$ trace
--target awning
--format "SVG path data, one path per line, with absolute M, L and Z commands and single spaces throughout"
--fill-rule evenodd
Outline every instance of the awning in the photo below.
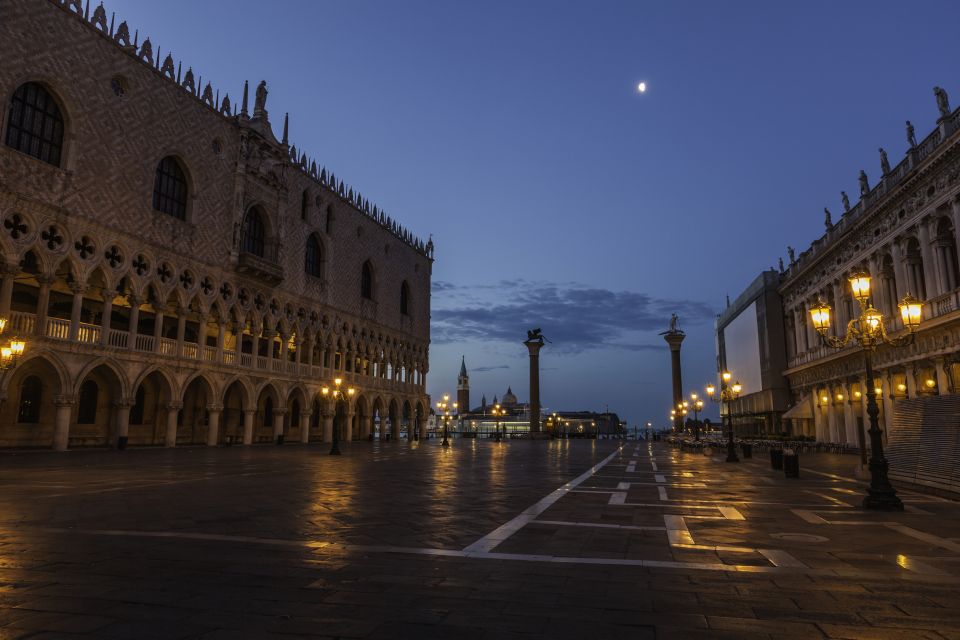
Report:
M 802 419 L 813 420 L 813 414 L 811 409 L 810 396 L 808 395 L 784 413 L 781 417 L 783 419 Z

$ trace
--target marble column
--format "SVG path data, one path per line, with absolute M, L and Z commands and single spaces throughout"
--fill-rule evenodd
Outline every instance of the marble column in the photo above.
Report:
M 529 339 L 523 342 L 528 349 L 529 357 L 529 392 L 530 396 L 529 407 L 529 431 L 532 436 L 539 434 L 541 429 L 540 414 L 540 385 L 539 352 L 544 343 L 542 339 L 537 340 Z M 669 333 L 664 336 L 671 348 L 673 368 L 674 394 L 676 396 L 680 377 L 680 344 L 684 338 L 683 333 L 679 331 L 675 333 Z M 463 407 L 461 411 L 469 411 L 470 407 Z M 677 346 L 674 351 L 674 342 Z M 682 397 L 682 387 L 680 393 Z
M 857 434 L 857 426 L 856 417 L 853 404 L 855 400 L 852 393 L 852 385 L 846 384 L 842 386 L 844 398 L 842 403 L 843 407 L 844 435 L 844 442 L 851 444 L 857 444 L 859 440 Z
M 138 333 L 138 329 L 140 305 L 140 300 L 134 295 L 132 294 L 128 296 L 128 301 L 130 305 L 130 312 L 128 334 L 128 342 L 127 347 L 132 350 L 136 348 L 136 340 Z
M 55 413 L 53 443 L 53 449 L 57 451 L 66 451 L 68 447 L 70 424 L 72 415 L 72 411 L 75 400 L 74 396 L 59 395 L 54 398 Z
M 916 371 L 912 365 L 908 365 L 905 369 L 906 377 L 905 383 L 907 388 L 907 397 L 911 399 L 918 398 L 916 376 Z
M 300 442 L 303 444 L 309 444 L 309 433 L 311 413 L 307 411 L 302 411 L 300 415 Z
M 19 265 L 3 264 L 2 269 L 3 280 L 0 283 L 0 317 L 9 319 L 12 299 L 12 295 L 16 276 L 19 272 Z
M 274 409 L 273 414 L 273 425 L 272 423 L 274 441 L 275 443 L 279 436 L 284 435 L 284 417 L 287 413 L 285 407 L 279 407 Z
M 344 441 L 349 442 L 353 440 L 353 422 L 355 414 L 354 410 L 350 410 L 344 414 L 344 427 L 342 433 Z
M 937 390 L 939 395 L 946 395 L 952 393 L 949 380 L 946 369 L 945 358 L 937 358 L 934 360 L 936 371 Z
M 130 413 L 133 403 L 125 399 L 114 404 L 116 429 L 116 435 L 118 439 L 128 437 L 129 433 L 129 421 Z
M 209 421 L 207 439 L 207 446 L 216 447 L 219 441 L 219 427 L 222 410 L 222 406 L 213 406 L 208 408 L 208 413 Z
M 51 287 L 53 279 L 47 276 L 38 276 L 37 278 L 39 285 L 36 313 L 36 317 L 35 334 L 39 336 L 45 336 L 49 305 L 49 299 Z
M 170 402 L 167 407 L 167 418 L 164 442 L 164 447 L 171 448 L 176 446 L 177 432 L 178 425 L 177 424 L 179 410 L 183 407 L 183 402 Z
M 103 300 L 103 310 L 101 320 L 101 325 L 100 344 L 105 347 L 109 345 L 109 336 L 111 328 L 112 308 L 114 298 L 116 294 L 115 290 L 108 287 L 104 287 L 101 292 Z
M 246 409 L 242 411 L 244 415 L 243 428 L 243 445 L 252 445 L 254 426 L 254 419 L 256 411 L 255 409 Z
M 935 257 L 931 243 L 929 224 L 929 220 L 922 220 L 918 225 L 918 238 L 920 246 L 923 263 L 923 270 L 927 291 L 927 298 L 934 298 L 940 295 L 944 290 L 941 285 L 938 271 L 936 267 Z
M 334 415 L 329 408 L 325 408 L 322 415 L 323 442 L 328 443 L 332 442 L 333 436 L 333 425 Z
M 157 353 L 161 353 L 161 343 L 163 335 L 164 314 L 161 309 L 157 309 L 155 315 L 154 338 L 154 351 Z

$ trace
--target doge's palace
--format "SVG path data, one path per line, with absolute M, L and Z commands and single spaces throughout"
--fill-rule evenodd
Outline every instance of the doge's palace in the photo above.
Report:
M 421 241 L 360 193 L 288 141 L 288 117 L 268 112 L 268 86 L 262 81 L 230 97 L 104 9 L 74 0 L 0 0 L 0 133 L 0 253 L 0 316 L 28 345 L 23 357 L 0 378 L 0 446 L 47 447 L 206 444 L 331 440 L 335 427 L 342 438 L 419 436 L 426 428 L 432 242 Z M 335 403 L 320 392 L 338 377 L 356 392 Z

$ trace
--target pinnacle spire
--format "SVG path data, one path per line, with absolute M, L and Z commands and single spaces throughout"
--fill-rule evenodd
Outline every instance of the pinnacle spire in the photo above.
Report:
M 467 370 L 465 364 L 465 356 L 462 356 L 462 360 L 460 372 L 460 376 L 463 377 L 467 377 Z

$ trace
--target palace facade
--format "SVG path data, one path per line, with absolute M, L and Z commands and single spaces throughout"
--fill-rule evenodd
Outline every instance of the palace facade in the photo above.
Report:
M 826 233 L 798 256 L 791 255 L 790 264 L 781 272 L 779 289 L 785 315 L 786 371 L 794 405 L 782 416 L 793 425 L 793 431 L 815 436 L 820 441 L 857 444 L 859 426 L 867 426 L 866 401 L 869 392 L 877 396 L 885 435 L 906 427 L 898 418 L 906 407 L 925 407 L 929 418 L 949 395 L 960 393 L 960 266 L 957 249 L 960 229 L 960 110 L 950 110 L 943 92 L 937 93 L 940 116 L 934 129 L 918 143 L 908 122 L 908 149 L 904 158 L 891 169 L 881 149 L 882 177 L 871 187 L 864 172 L 860 175 L 861 199 L 851 208 L 844 193 L 844 213 L 835 225 L 827 213 Z M 872 275 L 872 305 L 884 314 L 888 334 L 897 335 L 904 331 L 897 305 L 907 293 L 924 302 L 923 320 L 914 344 L 901 348 L 880 347 L 874 357 L 875 383 L 872 389 L 866 386 L 863 354 L 854 342 L 840 351 L 822 346 L 811 320 L 810 309 L 820 299 L 832 305 L 834 334 L 844 335 L 847 322 L 859 315 L 859 305 L 853 298 L 847 277 L 863 269 Z
M 330 440 L 336 423 L 342 439 L 424 432 L 430 404 L 425 389 L 428 361 L 432 242 L 423 242 L 289 142 L 286 117 L 278 140 L 268 114 L 265 82 L 233 102 L 139 34 L 98 7 L 92 11 L 78 0 L 0 0 L 0 134 L 0 315 L 27 344 L 25 355 L 0 378 L 0 446 L 52 447 L 203 444 Z M 357 392 L 336 403 L 321 393 L 337 377 Z

